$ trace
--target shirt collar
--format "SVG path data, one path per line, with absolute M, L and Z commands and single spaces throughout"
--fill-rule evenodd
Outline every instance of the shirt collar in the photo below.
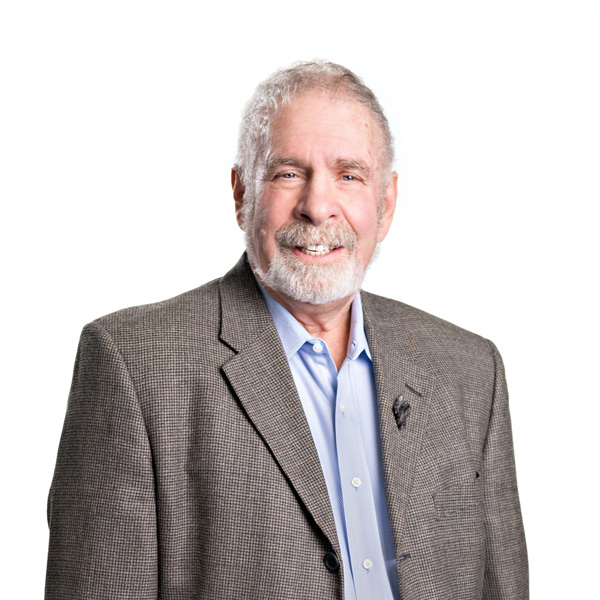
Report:
M 279 335 L 287 361 L 306 343 L 314 339 L 286 308 L 274 299 L 257 280 L 260 289 Z M 367 357 L 372 360 L 365 332 L 361 298 L 358 292 L 351 306 L 351 316 L 350 335 L 347 356 L 350 360 L 354 360 L 364 351 Z

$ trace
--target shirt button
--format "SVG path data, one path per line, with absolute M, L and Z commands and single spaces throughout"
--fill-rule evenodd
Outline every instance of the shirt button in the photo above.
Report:
M 369 559 L 365 559 L 362 563 L 363 568 L 367 570 L 369 570 L 373 565 L 372 561 Z
M 321 343 L 317 342 L 313 345 L 313 351 L 316 353 L 321 353 L 323 350 L 323 346 Z
M 356 477 L 352 479 L 352 482 L 351 482 L 354 487 L 357 488 L 361 485 L 362 482 L 360 478 Z
M 347 411 L 347 406 L 343 403 L 341 403 L 339 407 L 341 412 L 344 413 Z

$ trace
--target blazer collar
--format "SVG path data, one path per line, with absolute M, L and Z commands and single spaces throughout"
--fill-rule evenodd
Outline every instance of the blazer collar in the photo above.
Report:
M 254 343 L 257 337 L 274 326 L 270 315 L 246 257 L 245 253 L 233 268 L 220 281 L 221 320 L 220 339 L 238 353 L 249 345 Z
M 314 443 L 279 336 L 244 254 L 237 265 L 220 281 L 221 317 L 220 339 L 238 353 L 222 366 L 223 373 L 230 383 L 243 408 L 308 511 L 333 548 L 341 555 L 326 485 Z
M 237 265 L 220 281 L 221 315 L 221 340 L 238 353 L 223 366 L 223 371 L 248 415 L 316 523 L 339 554 L 339 545 L 325 481 L 312 437 L 279 336 L 244 254 Z M 412 487 L 436 380 L 427 365 L 421 363 L 419 348 L 420 333 L 419 324 L 404 316 L 402 308 L 390 317 L 389 302 L 362 291 L 365 328 L 372 356 L 379 406 L 383 464 L 390 517 L 397 553 L 401 553 L 404 534 L 406 508 Z M 405 427 L 399 429 L 392 408 L 400 395 L 410 406 L 410 414 Z
M 394 316 L 390 316 L 389 301 L 364 292 L 362 294 L 367 336 L 373 357 L 373 364 L 378 397 L 382 448 L 382 457 L 389 510 L 397 555 L 402 554 L 402 542 L 405 537 L 406 511 L 426 429 L 431 402 L 436 386 L 431 366 L 422 363 L 420 348 L 422 333 L 418 324 L 410 319 L 398 302 Z M 400 429 L 393 411 L 394 405 L 400 396 L 410 407 L 410 413 L 405 425 Z

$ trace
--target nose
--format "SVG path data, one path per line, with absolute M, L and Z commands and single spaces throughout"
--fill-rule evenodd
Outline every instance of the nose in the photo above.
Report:
M 340 213 L 338 200 L 334 184 L 328 176 L 324 174 L 313 174 L 305 185 L 301 195 L 298 199 L 295 212 L 296 218 L 304 222 L 307 222 L 317 226 L 336 220 Z

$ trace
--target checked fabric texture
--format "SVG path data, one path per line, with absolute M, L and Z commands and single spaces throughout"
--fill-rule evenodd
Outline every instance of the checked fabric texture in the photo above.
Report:
M 82 333 L 48 507 L 50 534 L 46 599 L 167 600 L 224 600 L 343 599 L 343 565 L 335 569 L 340 552 L 328 496 L 317 453 L 276 330 L 244 256 L 235 268 L 221 279 L 165 302 L 123 310 L 86 325 Z M 388 504 L 398 560 L 398 576 L 402 600 L 527 600 L 527 559 L 517 491 L 506 386 L 501 358 L 491 342 L 406 305 L 362 292 L 365 326 L 375 369 Z M 402 409 L 402 427 L 396 422 L 400 405 Z

